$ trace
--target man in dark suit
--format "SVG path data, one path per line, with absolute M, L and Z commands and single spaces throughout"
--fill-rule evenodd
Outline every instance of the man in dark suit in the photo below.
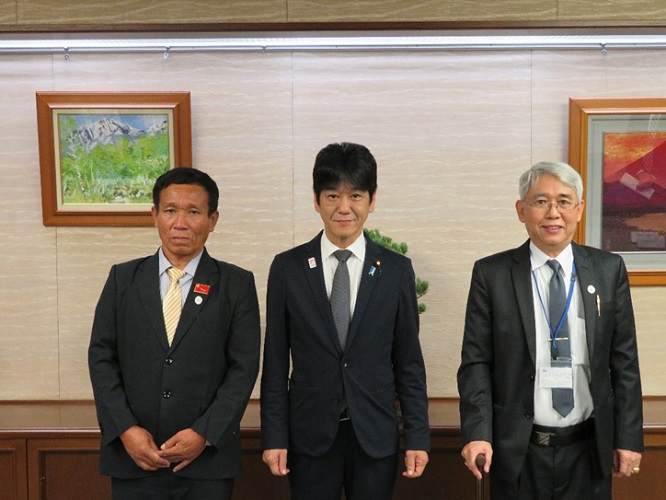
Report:
M 100 460 L 101 472 L 112 477 L 113 498 L 125 500 L 170 499 L 230 499 L 234 477 L 241 473 L 240 422 L 258 374 L 260 339 L 258 303 L 253 275 L 247 271 L 210 257 L 203 246 L 218 221 L 218 187 L 207 174 L 191 168 L 174 168 L 160 177 L 154 185 L 152 214 L 163 246 L 154 255 L 113 266 L 96 308 L 89 350 L 89 366 L 102 438 Z M 163 313 L 168 300 L 172 296 L 174 307 Z
M 266 332 L 261 389 L 261 414 L 263 457 L 274 475 L 289 475 L 292 499 L 339 500 L 343 488 L 348 500 L 390 499 L 394 488 L 398 458 L 398 417 L 395 403 L 397 394 L 404 419 L 406 477 L 419 477 L 428 461 L 429 435 L 425 370 L 418 335 L 419 324 L 413 268 L 407 258 L 382 248 L 363 235 L 363 225 L 375 206 L 377 179 L 375 160 L 365 146 L 344 143 L 328 145 L 318 153 L 313 170 L 314 206 L 324 222 L 324 230 L 311 241 L 275 257 L 268 280 Z M 337 294 L 336 289 L 345 291 L 342 310 L 348 316 L 338 321 L 340 307 L 329 305 L 329 296 Z M 344 262 L 348 282 L 341 288 L 336 282 Z M 348 250 L 348 256 L 336 257 L 339 250 Z
M 641 390 L 634 319 L 626 267 L 618 255 L 571 242 L 584 209 L 582 178 L 573 168 L 563 163 L 539 162 L 521 176 L 519 188 L 520 200 L 516 202 L 517 215 L 526 228 L 530 239 L 520 247 L 481 259 L 474 266 L 467 305 L 461 364 L 458 373 L 462 432 L 465 445 L 462 452 L 466 465 L 477 478 L 489 471 L 493 499 L 611 499 L 611 476 L 625 476 L 638 472 L 643 448 Z M 479 454 L 486 458 L 481 471 L 476 463 Z M 550 306 L 557 307 L 559 294 L 561 305 L 557 312 Z

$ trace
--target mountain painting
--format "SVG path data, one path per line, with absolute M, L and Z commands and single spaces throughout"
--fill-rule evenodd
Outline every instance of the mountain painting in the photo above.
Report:
M 85 114 L 81 113 L 63 112 L 57 114 L 61 204 L 105 204 L 126 206 L 152 203 L 152 187 L 157 177 L 172 167 L 168 114 L 132 113 Z
M 666 250 L 666 132 L 608 133 L 604 133 L 603 157 L 603 201 L 602 246 L 607 250 L 619 252 L 633 252 L 662 251 Z

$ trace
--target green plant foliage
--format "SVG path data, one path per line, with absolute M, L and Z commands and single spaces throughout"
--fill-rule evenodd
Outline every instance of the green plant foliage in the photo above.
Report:
M 154 180 L 170 168 L 168 134 L 164 132 L 153 136 L 143 136 L 134 141 L 123 138 L 112 144 L 98 145 L 88 152 L 81 144 L 61 144 L 61 176 L 63 199 L 64 203 L 150 203 L 152 199 L 152 188 Z M 61 125 L 62 129 L 67 130 L 67 125 Z
M 403 242 L 399 243 L 387 236 L 382 235 L 378 229 L 365 229 L 365 231 L 372 241 L 386 248 L 402 255 L 406 255 L 408 251 L 408 245 Z M 418 277 L 416 277 L 415 284 L 417 300 L 426 294 L 429 288 L 429 282 Z M 419 315 L 427 310 L 426 304 L 419 302 L 418 305 Z

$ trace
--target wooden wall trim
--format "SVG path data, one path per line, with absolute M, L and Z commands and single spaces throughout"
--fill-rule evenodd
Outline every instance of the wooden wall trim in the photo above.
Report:
M 54 433 L 79 438 L 86 438 L 98 436 L 98 430 L 94 402 L 90 400 L 81 401 L 0 401 L 0 437 L 15 438 L 28 435 L 32 437 L 48 437 Z M 429 403 L 429 414 L 432 435 L 443 436 L 460 436 L 460 425 L 458 409 L 459 402 L 458 398 L 430 398 Z M 644 415 L 644 428 L 646 434 L 666 434 L 666 396 L 648 396 L 643 399 Z M 241 424 L 243 435 L 250 437 L 258 437 L 260 432 L 259 399 L 250 401 Z
M 140 24 L 132 23 L 97 24 L 0 24 L 0 33 L 8 34 L 17 33 L 25 34 L 52 33 L 154 33 L 158 32 L 179 33 L 217 33 L 222 34 L 232 32 L 240 33 L 255 32 L 309 32 L 332 31 L 344 32 L 355 31 L 371 32 L 380 31 L 453 31 L 494 30 L 529 30 L 531 34 L 566 34 L 562 30 L 574 30 L 587 32 L 606 31 L 612 27 L 612 34 L 622 34 L 622 30 L 633 33 L 649 30 L 663 34 L 663 29 L 666 25 L 666 20 L 655 20 L 646 21 L 616 20 L 606 21 L 459 21 L 436 21 L 422 22 L 418 21 L 396 22 L 337 22 L 251 23 L 197 23 L 193 24 L 161 23 Z

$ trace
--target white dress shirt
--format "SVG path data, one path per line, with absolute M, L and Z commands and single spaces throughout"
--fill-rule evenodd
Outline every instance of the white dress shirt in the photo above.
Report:
M 353 253 L 347 261 L 347 265 L 350 278 L 350 318 L 353 316 L 355 305 L 362 274 L 365 255 L 366 245 L 365 237 L 362 233 L 351 245 L 345 248 Z M 339 262 L 333 253 L 340 249 L 329 240 L 324 232 L 321 239 L 321 255 L 324 273 L 327 295 L 330 299 L 332 288 L 333 278 Z
M 186 274 L 179 280 L 179 286 L 181 287 L 182 295 L 181 307 L 184 306 L 185 301 L 190 290 L 195 273 L 202 256 L 203 250 L 188 263 L 184 270 Z M 172 265 L 163 253 L 163 249 L 160 247 L 158 254 L 159 254 L 159 266 L 160 288 L 161 298 L 164 299 L 164 296 L 170 285 L 170 279 L 167 272 L 166 272 Z
M 549 283 L 553 273 L 547 262 L 550 258 L 532 243 L 530 243 L 532 282 L 536 332 L 536 376 L 534 397 L 535 413 L 534 424 L 551 427 L 564 427 L 583 422 L 593 414 L 593 402 L 589 387 L 590 379 L 590 366 L 583 306 L 579 280 L 574 281 L 574 290 L 567 318 L 569 328 L 573 375 L 574 407 L 568 417 L 562 417 L 552 406 L 552 389 L 540 387 L 539 373 L 541 366 L 550 366 L 550 331 L 547 317 L 549 294 Z M 574 260 L 570 244 L 555 258 L 561 265 L 567 295 L 571 285 Z

